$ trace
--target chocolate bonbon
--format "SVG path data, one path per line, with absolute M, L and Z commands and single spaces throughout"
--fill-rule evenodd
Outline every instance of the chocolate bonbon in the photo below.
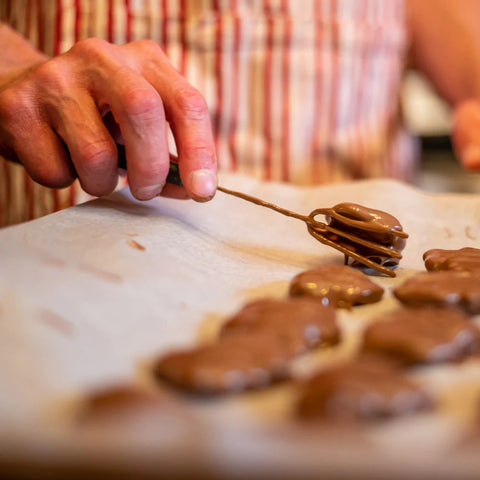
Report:
M 387 358 L 372 356 L 365 356 L 345 364 L 330 368 L 315 375 L 302 385 L 296 408 L 296 413 L 300 418 L 308 420 L 363 421 L 378 420 L 405 415 L 432 409 L 434 405 L 432 397 L 416 383 L 411 380 L 393 363 Z
M 338 204 L 331 208 L 318 209 L 315 213 L 325 215 L 328 225 L 338 230 L 338 235 L 330 232 L 326 234 L 327 237 L 348 249 L 356 252 L 360 255 L 384 267 L 393 267 L 397 266 L 401 257 L 400 252 L 405 248 L 407 235 L 397 218 L 386 212 L 366 207 L 358 204 L 345 202 Z M 385 247 L 386 251 L 382 252 L 348 238 L 345 234 L 350 234 Z
M 395 278 L 395 274 L 392 269 L 397 266 L 402 256 L 400 252 L 404 248 L 408 235 L 395 217 L 385 212 L 352 203 L 342 203 L 330 208 L 317 208 L 308 215 L 304 215 L 294 212 L 245 193 L 218 186 L 217 190 L 243 199 L 257 205 L 271 209 L 283 215 L 301 220 L 307 225 L 308 232 L 316 239 L 322 243 L 338 250 L 344 254 L 346 264 L 350 257 L 358 264 Z M 326 216 L 327 223 L 321 222 L 315 218 L 319 215 Z
M 263 388 L 275 381 L 283 379 L 289 375 L 289 364 L 295 356 L 320 345 L 334 345 L 340 341 L 340 331 L 336 323 L 334 309 L 311 299 L 261 299 L 249 303 L 228 319 L 221 330 L 218 340 L 207 345 L 168 354 L 158 360 L 153 368 L 156 376 L 184 389 L 201 394 L 213 394 L 242 391 L 248 389 Z
M 436 271 L 419 273 L 412 277 L 407 279 L 393 290 L 394 296 L 405 305 L 416 306 L 455 307 L 461 309 L 470 314 L 476 314 L 480 313 L 480 272 L 476 273 L 472 273 L 460 271 Z
M 408 364 L 425 364 L 445 362 L 458 360 L 480 351 L 480 329 L 464 314 L 454 309 L 434 308 L 410 308 L 402 307 L 383 316 L 367 327 L 364 333 L 363 344 L 363 351 L 389 355 L 398 360 Z
M 288 376 L 288 363 L 293 354 L 285 348 L 285 344 L 280 337 L 263 332 L 259 332 L 255 335 L 239 334 L 225 338 L 217 342 L 191 349 L 169 353 L 157 361 L 154 367 L 155 376 L 185 390 L 195 393 L 209 395 L 232 392 L 238 392 L 248 389 L 264 388 L 273 382 Z
M 323 304 L 327 304 L 339 308 L 349 308 L 355 305 L 374 303 L 380 301 L 384 293 L 384 289 L 372 281 L 363 273 L 346 266 L 336 265 L 325 265 L 317 268 L 301 272 L 292 279 L 289 290 L 290 295 L 294 297 L 311 297 L 320 300 Z
M 425 263 L 425 266 L 428 271 L 435 271 L 444 270 L 464 272 L 476 272 L 480 273 L 480 249 L 469 247 L 465 247 L 457 250 L 435 249 L 430 249 L 423 254 L 423 259 Z
M 230 337 L 240 333 L 248 333 L 253 335 L 259 332 L 264 332 L 282 339 L 286 350 L 293 355 L 298 354 L 322 344 L 334 345 L 340 341 L 340 331 L 337 325 L 334 309 L 309 298 L 261 299 L 247 304 L 226 321 L 220 333 L 221 338 Z

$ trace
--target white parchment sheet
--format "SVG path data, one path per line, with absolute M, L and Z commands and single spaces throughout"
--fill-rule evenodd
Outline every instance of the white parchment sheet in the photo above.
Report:
M 213 338 L 221 321 L 250 299 L 266 296 L 286 296 L 289 280 L 300 271 L 327 263 L 343 263 L 343 255 L 315 241 L 301 222 L 219 192 L 212 201 L 204 204 L 163 199 L 143 203 L 133 200 L 127 190 L 29 223 L 0 231 L 0 469 L 27 468 L 31 469 L 108 468 L 133 474 L 193 472 L 235 478 L 443 478 L 479 478 L 480 462 L 473 424 L 480 411 L 480 358 L 459 364 L 416 369 L 412 373 L 439 399 L 436 412 L 351 430 L 317 426 L 298 426 L 291 413 L 295 400 L 295 388 L 282 384 L 265 391 L 217 399 L 201 400 L 179 396 L 178 409 L 166 423 L 152 421 L 149 428 L 114 428 L 106 432 L 79 432 L 75 419 L 79 400 L 92 389 L 122 382 L 149 384 L 148 365 L 158 354 Z M 386 290 L 382 303 L 338 313 L 344 339 L 339 347 L 310 354 L 297 360 L 292 368 L 298 377 L 352 355 L 365 325 L 374 317 L 397 306 L 390 289 L 415 271 L 423 270 L 422 254 L 426 249 L 480 246 L 480 195 L 428 194 L 389 179 L 310 188 L 260 182 L 235 175 L 222 175 L 219 183 L 302 213 L 348 201 L 387 211 L 398 217 L 410 236 L 396 278 L 374 277 Z

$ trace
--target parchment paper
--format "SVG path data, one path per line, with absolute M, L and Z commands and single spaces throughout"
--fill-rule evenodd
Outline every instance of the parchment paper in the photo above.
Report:
M 474 424 L 480 410 L 480 359 L 459 364 L 416 369 L 413 374 L 439 399 L 436 412 L 357 429 L 299 425 L 292 416 L 296 390 L 290 385 L 280 385 L 263 392 L 202 401 L 172 394 L 180 406 L 167 423 L 151 422 L 151 428 L 115 428 L 107 432 L 79 431 L 75 420 L 79 402 L 91 389 L 123 382 L 152 386 L 147 370 L 151 361 L 165 351 L 212 339 L 222 321 L 249 299 L 265 296 L 285 296 L 290 279 L 298 272 L 325 263 L 343 263 L 342 255 L 310 238 L 303 223 L 219 192 L 213 201 L 203 204 L 163 199 L 142 203 L 134 200 L 127 190 L 0 232 L 0 473 L 48 469 L 63 472 L 115 471 L 129 475 L 151 474 L 169 476 L 191 473 L 232 478 L 342 478 L 477 478 L 480 468 Z M 423 270 L 422 252 L 430 248 L 458 248 L 480 244 L 480 195 L 430 194 L 388 179 L 312 188 L 300 188 L 223 174 L 220 183 L 305 214 L 316 208 L 350 200 L 397 215 L 410 237 L 396 278 L 374 277 L 386 290 L 382 303 L 339 313 L 344 339 L 338 348 L 313 353 L 297 360 L 293 366 L 297 378 L 354 354 L 362 328 L 383 311 L 397 307 L 390 289 L 416 271 Z

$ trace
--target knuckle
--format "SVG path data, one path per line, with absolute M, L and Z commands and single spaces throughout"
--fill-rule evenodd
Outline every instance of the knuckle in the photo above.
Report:
M 40 90 L 41 94 L 45 97 L 45 101 L 51 96 L 57 96 L 61 92 L 69 91 L 71 87 L 71 83 L 70 76 L 66 70 L 62 61 L 55 59 L 53 59 L 40 65 L 34 71 L 36 83 Z
M 158 43 L 150 39 L 144 39 L 133 42 L 133 45 L 137 46 L 139 48 L 149 56 L 159 56 L 157 55 L 163 56 L 164 54 L 162 49 Z
M 135 166 L 136 174 L 137 178 L 150 179 L 161 179 L 158 181 L 162 181 L 166 178 L 168 171 L 168 164 L 164 162 L 155 160 L 157 161 L 145 162 L 140 162 Z
M 182 146 L 181 151 L 181 156 L 184 158 L 194 159 L 198 162 L 200 162 L 199 166 L 203 168 L 213 168 L 215 165 L 215 154 L 213 146 L 209 147 L 205 145 L 191 144 L 187 144 Z
M 87 167 L 91 170 L 104 170 L 115 158 L 115 150 L 109 141 L 105 140 L 99 140 L 95 141 L 91 141 L 83 145 L 79 153 L 79 162 Z
M 184 116 L 187 121 L 199 121 L 207 119 L 209 115 L 207 103 L 203 97 L 198 91 L 191 87 L 185 87 L 178 90 L 176 96 L 176 103 L 180 113 Z
M 114 51 L 120 47 L 113 45 L 102 39 L 96 38 L 89 38 L 78 41 L 66 54 L 64 58 L 72 58 L 74 63 L 78 64 L 78 66 L 84 74 L 89 75 L 95 74 L 100 75 L 98 68 L 106 67 L 107 69 L 118 62 L 118 53 Z
M 132 117 L 140 117 L 146 120 L 152 119 L 153 120 L 158 120 L 164 116 L 163 111 L 163 106 L 160 97 L 157 92 L 152 89 L 144 88 L 133 88 L 127 94 L 124 101 L 124 107 L 127 114 Z
M 96 57 L 99 55 L 103 55 L 108 47 L 108 42 L 102 39 L 98 38 L 87 38 L 79 41 L 69 50 L 87 58 Z

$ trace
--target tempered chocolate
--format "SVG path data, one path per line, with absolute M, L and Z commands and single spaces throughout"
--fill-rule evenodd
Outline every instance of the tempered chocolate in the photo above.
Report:
M 335 265 L 327 265 L 302 272 L 293 278 L 290 284 L 289 292 L 292 297 L 312 297 L 321 300 L 323 304 L 328 304 L 340 308 L 349 308 L 355 305 L 373 303 L 380 301 L 384 292 L 383 288 L 373 282 L 363 273 L 347 266 Z
M 369 356 L 364 356 L 350 363 L 339 366 L 320 372 L 306 382 L 302 387 L 296 411 L 298 416 L 304 419 L 317 419 L 343 421 L 361 420 L 363 421 L 384 419 L 432 409 L 434 403 L 430 395 L 417 384 L 406 377 L 396 365 L 390 362 L 388 358 Z
M 221 331 L 218 341 L 202 347 L 170 354 L 160 359 L 153 368 L 156 376 L 192 392 L 210 394 L 242 391 L 246 389 L 262 388 L 277 380 L 287 377 L 289 364 L 292 358 L 308 349 L 323 344 L 337 344 L 340 339 L 340 332 L 335 320 L 335 310 L 312 299 L 262 299 L 247 304 L 227 321 Z
M 298 354 L 322 344 L 336 345 L 340 340 L 340 330 L 336 323 L 334 308 L 323 305 L 319 302 L 308 298 L 292 298 L 290 299 L 262 299 L 254 301 L 246 305 L 226 322 L 220 333 L 221 338 L 230 337 L 239 333 L 257 334 L 257 332 L 264 332 L 269 335 L 279 337 L 283 343 L 285 351 L 292 355 Z
M 396 218 L 385 212 L 350 203 L 339 204 L 332 208 L 320 208 L 313 211 L 307 216 L 294 212 L 245 193 L 218 186 L 217 190 L 243 199 L 257 205 L 271 209 L 286 216 L 298 219 L 306 223 L 308 231 L 315 239 L 342 252 L 345 256 L 347 264 L 350 257 L 354 259 L 354 263 L 370 268 L 395 278 L 392 268 L 396 266 L 401 258 L 400 251 L 405 247 L 405 241 L 408 236 Z M 316 220 L 317 215 L 326 215 L 328 224 Z
M 83 422 L 92 423 L 105 423 L 110 422 L 114 423 L 127 420 L 131 417 L 136 417 L 138 414 L 148 412 L 152 413 L 159 412 L 163 413 L 170 408 L 170 402 L 165 395 L 159 393 L 141 389 L 132 385 L 119 385 L 97 390 L 91 393 L 85 400 L 84 404 L 80 417 Z
M 366 329 L 363 342 L 363 350 L 370 353 L 377 353 L 386 354 L 408 364 L 449 362 L 464 358 L 480 350 L 480 330 L 470 320 L 466 315 L 457 310 L 437 308 L 401 308 L 380 318 Z
M 425 266 L 428 271 L 432 271 L 447 270 L 465 272 L 476 272 L 480 273 L 480 249 L 470 247 L 466 247 L 456 250 L 433 249 L 426 251 L 423 255 L 423 259 L 425 262 Z
M 328 225 L 342 231 L 379 244 L 384 246 L 393 252 L 399 253 L 405 248 L 407 235 L 397 218 L 385 212 L 353 203 L 340 203 L 329 209 L 320 209 L 316 212 L 325 215 Z M 328 232 L 326 236 L 330 237 L 334 241 L 383 266 L 394 267 L 399 264 L 399 259 L 354 242 L 348 238 Z
M 420 273 L 408 279 L 393 290 L 394 296 L 405 305 L 414 306 L 420 306 L 455 307 L 463 309 L 466 313 L 475 314 L 480 313 L 480 273 L 474 273 L 451 271 L 437 271 L 428 273 Z
M 242 391 L 246 389 L 264 388 L 274 381 L 285 378 L 288 374 L 288 362 L 292 357 L 292 352 L 285 348 L 285 343 L 281 337 L 267 332 L 256 332 L 255 335 L 238 333 L 224 338 L 217 342 L 193 349 L 171 353 L 160 359 L 154 367 L 154 374 L 158 377 L 186 390 L 201 394 L 213 394 Z

